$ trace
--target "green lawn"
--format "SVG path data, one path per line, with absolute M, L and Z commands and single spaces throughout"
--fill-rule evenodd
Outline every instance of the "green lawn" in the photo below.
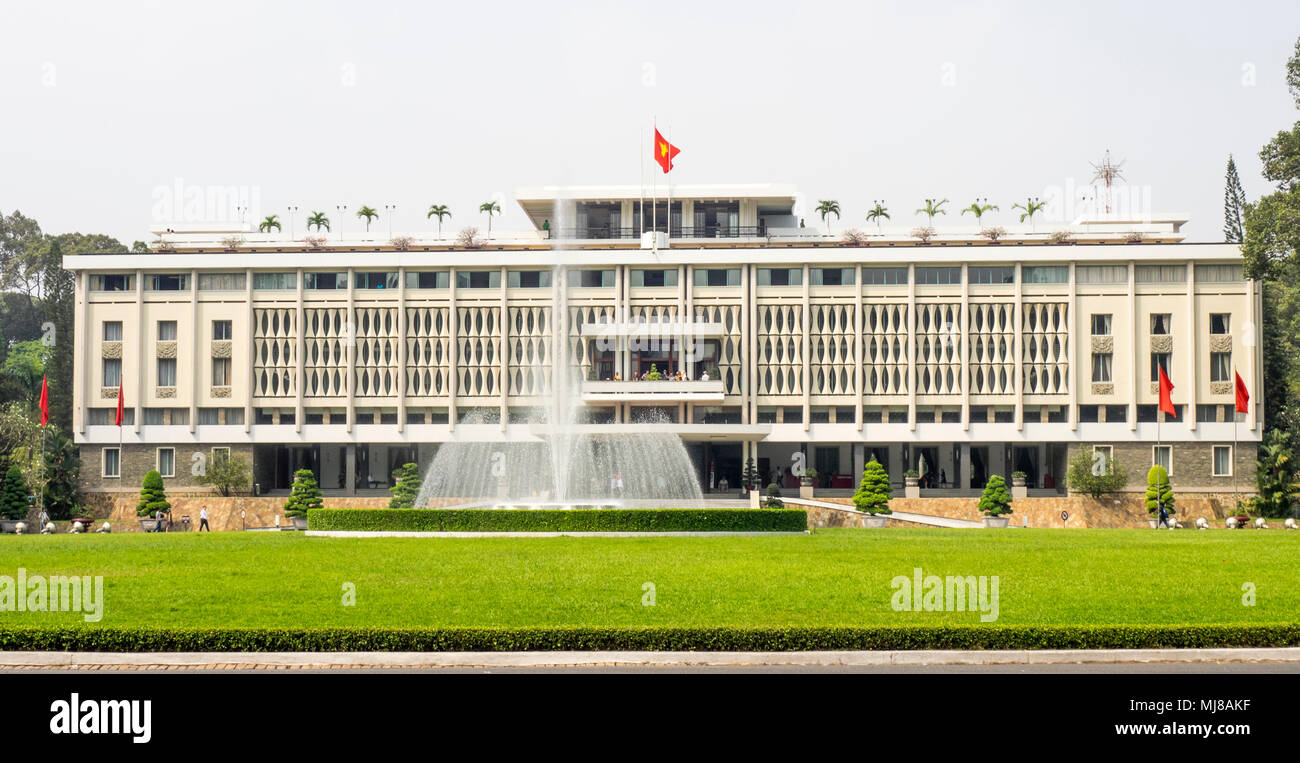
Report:
M 894 612 L 890 580 L 921 566 L 926 574 L 1000 576 L 1000 625 L 1300 623 L 1300 533 L 1243 531 L 1037 530 L 888 530 L 824 530 L 808 536 L 684 538 L 395 538 L 351 539 L 309 538 L 297 533 L 142 534 L 0 537 L 0 573 L 103 575 L 106 613 L 98 627 L 545 626 L 886 626 L 980 624 L 975 612 Z M 80 614 L 0 612 L 0 626 L 80 625 Z M 356 606 L 341 606 L 344 583 L 356 584 Z M 1242 605 L 1242 585 L 1255 584 L 1257 606 Z M 656 606 L 642 606 L 643 585 L 655 584 Z

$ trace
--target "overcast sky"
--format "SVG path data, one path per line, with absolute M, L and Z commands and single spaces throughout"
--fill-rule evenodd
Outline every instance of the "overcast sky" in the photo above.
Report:
M 3 0 L 0 10 L 0 211 L 33 215 L 47 232 L 100 232 L 123 240 L 145 239 L 167 188 L 250 188 L 263 215 L 299 205 L 297 232 L 307 210 L 397 204 L 394 230 L 425 230 L 429 203 L 452 206 L 451 228 L 485 224 L 477 204 L 497 193 L 506 203 L 493 228 L 522 229 L 529 224 L 514 200 L 515 187 L 555 184 L 636 184 L 641 163 L 638 142 L 654 116 L 680 149 L 674 183 L 791 182 L 809 199 L 839 199 L 846 225 L 860 226 L 874 199 L 884 199 L 900 225 L 921 221 L 911 213 L 928 197 L 948 197 L 954 210 L 937 224 L 961 222 L 956 210 L 982 195 L 1003 209 L 985 222 L 1013 224 L 1009 206 L 1023 197 L 1090 183 L 1091 166 L 1108 148 L 1156 211 L 1189 212 L 1191 240 L 1221 240 L 1224 164 L 1235 153 L 1248 197 L 1267 191 L 1256 154 L 1270 136 L 1300 119 L 1284 86 L 1283 67 L 1300 34 L 1300 2 L 796 2 L 514 2 L 434 4 L 410 2 L 242 2 L 172 3 Z

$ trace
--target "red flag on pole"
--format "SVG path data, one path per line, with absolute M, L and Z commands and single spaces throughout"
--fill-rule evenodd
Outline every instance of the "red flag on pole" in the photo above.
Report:
M 1174 387 L 1162 366 L 1158 366 L 1159 370 L 1159 410 L 1164 412 L 1172 417 L 1176 417 L 1176 409 L 1172 403 L 1171 394 Z
M 49 373 L 40 378 L 40 425 L 49 424 Z M 1241 377 L 1236 377 L 1239 381 Z
M 122 381 L 119 381 L 119 390 L 117 398 L 117 404 L 115 424 L 119 427 L 122 427 L 124 416 L 123 393 Z
M 1235 412 L 1247 413 L 1250 396 L 1244 381 L 1238 372 L 1234 372 L 1236 377 L 1235 382 L 1236 397 Z
M 655 161 L 661 166 L 663 173 L 667 173 L 673 168 L 672 161 L 674 157 L 681 151 L 666 140 L 655 127 L 655 141 L 653 153 Z

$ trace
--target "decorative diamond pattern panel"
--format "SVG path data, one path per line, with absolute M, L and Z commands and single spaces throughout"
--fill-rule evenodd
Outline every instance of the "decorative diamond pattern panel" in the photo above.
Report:
M 406 309 L 406 395 L 418 397 L 431 397 L 447 395 L 449 391 L 450 341 L 450 329 L 449 310 L 444 307 L 412 307 Z
M 260 308 L 254 310 L 254 395 L 258 397 L 295 397 L 296 358 L 295 354 L 296 334 L 294 325 L 295 308 Z
M 398 316 L 396 308 L 365 307 L 355 309 L 356 330 L 355 393 L 356 397 L 379 397 L 396 396 L 397 374 Z
M 961 308 L 959 303 L 925 303 L 916 305 L 916 358 L 917 394 L 961 394 L 960 380 L 961 362 L 959 347 L 962 330 L 960 319 Z
M 571 368 L 580 370 L 580 378 L 586 378 L 593 362 L 589 352 L 589 341 L 592 337 L 582 338 L 581 333 L 583 325 L 614 323 L 616 319 L 615 308 L 611 305 L 569 306 L 569 360 Z
M 717 305 L 697 305 L 694 310 L 694 321 L 699 322 L 709 322 L 722 324 L 724 334 L 717 338 L 720 344 L 718 352 L 717 365 L 718 373 L 724 384 L 724 393 L 728 395 L 741 395 L 741 375 L 742 351 L 744 340 L 741 332 L 742 306 L 733 304 L 719 304 Z
M 500 329 L 501 311 L 499 307 L 458 307 L 457 311 L 458 321 L 458 367 L 457 392 L 458 396 L 495 396 L 501 393 L 500 364 L 501 341 L 499 333 Z
M 801 307 L 796 304 L 760 304 L 757 309 L 757 332 L 758 370 L 756 384 L 757 393 L 768 395 L 791 395 L 802 394 L 802 366 L 801 345 L 803 334 L 801 323 Z
M 864 315 L 863 357 L 864 389 L 866 394 L 877 395 L 907 394 L 907 386 L 907 315 L 908 309 L 906 305 L 872 303 L 863 305 Z
M 1068 303 L 1025 303 L 1022 308 L 1023 373 L 1025 394 L 1068 394 Z
M 1014 394 L 1013 360 L 1014 336 L 1014 306 L 1010 303 L 970 304 L 967 339 L 969 358 L 970 394 Z
M 629 311 L 630 321 L 644 323 L 660 323 L 673 322 L 677 320 L 678 311 L 676 303 L 671 305 L 631 305 Z
M 549 307 L 509 307 L 507 331 L 510 350 L 508 360 L 508 395 L 537 395 L 547 392 L 552 362 L 550 351 L 551 311 Z
M 304 395 L 311 397 L 341 397 L 347 394 L 346 384 L 347 362 L 346 349 L 352 333 L 347 324 L 348 311 L 344 308 L 309 308 L 304 311 Z
M 854 305 L 841 303 L 831 304 L 812 303 L 810 307 L 810 372 L 812 393 L 822 395 L 853 394 Z

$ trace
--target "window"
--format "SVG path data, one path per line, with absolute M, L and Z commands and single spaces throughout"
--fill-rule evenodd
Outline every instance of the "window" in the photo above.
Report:
M 862 280 L 865 285 L 906 285 L 909 281 L 907 267 L 862 267 Z
M 449 273 L 445 271 L 431 271 L 411 272 L 407 271 L 405 288 L 412 289 L 444 289 L 449 287 Z
M 797 268 L 759 268 L 757 272 L 758 286 L 802 286 L 802 270 Z
M 1079 405 L 1078 410 L 1078 419 L 1080 423 L 1093 423 L 1099 421 L 1099 406 L 1095 405 Z
M 225 411 L 225 421 L 227 425 L 243 425 L 244 421 L 244 408 L 227 408 Z
M 215 464 L 229 460 L 230 456 L 230 447 L 215 447 L 211 449 L 211 463 Z
M 803 417 L 803 411 L 802 407 L 785 407 L 782 416 L 782 422 L 787 424 L 792 423 L 802 423 Z
M 1215 283 L 1238 282 L 1244 281 L 1241 264 L 1197 264 L 1195 268 L 1195 279 L 1199 282 Z
M 1112 365 L 1113 357 L 1112 353 L 1092 353 L 1092 383 L 1110 383 L 1112 380 Z
M 838 286 L 854 284 L 854 270 L 850 268 L 811 268 L 810 283 L 817 286 Z
M 1011 284 L 1015 282 L 1015 268 L 1008 266 L 971 266 L 969 270 L 969 279 L 971 284 Z
M 1151 353 L 1150 357 L 1151 361 L 1150 366 L 1150 382 L 1158 382 L 1160 377 L 1159 370 L 1163 368 L 1167 376 L 1171 376 L 1170 367 L 1171 353 Z
M 346 273 L 306 273 L 304 276 L 304 288 L 310 290 L 324 290 L 347 289 Z
M 103 341 L 108 342 L 118 342 L 122 341 L 122 323 L 119 321 L 107 321 L 103 323 Z
M 115 425 L 116 417 L 116 407 L 92 408 L 88 409 L 88 424 L 95 426 L 110 426 Z M 130 426 L 134 424 L 134 408 L 129 406 L 124 408 L 123 413 L 123 426 Z
M 1093 314 L 1091 317 L 1091 335 L 1096 336 L 1107 336 L 1111 335 L 1112 329 L 1112 315 L 1108 314 Z
M 1210 315 L 1210 335 L 1229 335 L 1230 315 L 1225 313 L 1216 313 Z
M 165 478 L 170 478 L 175 476 L 175 452 L 174 448 L 158 448 L 156 456 L 156 467 L 161 476 Z
M 1153 335 L 1166 335 L 1170 333 L 1171 321 L 1171 314 L 1156 314 L 1154 313 L 1150 315 L 1150 333 Z
M 741 273 L 739 269 L 694 269 L 694 285 L 698 287 L 707 287 L 714 286 L 718 287 L 739 286 L 741 279 Z
M 147 276 L 145 282 L 146 290 L 151 291 L 181 291 L 188 290 L 189 286 L 189 278 L 188 274 L 153 274 Z
M 134 286 L 133 276 L 125 274 L 101 274 L 90 276 L 90 291 L 107 291 L 111 292 L 132 290 Z
M 120 452 L 118 448 L 104 448 L 102 452 L 103 456 L 102 471 L 102 476 L 108 478 L 116 478 L 120 477 Z
M 662 270 L 631 270 L 631 287 L 676 287 L 678 283 L 678 271 L 674 269 L 666 269 Z
M 398 289 L 398 274 L 394 272 L 357 272 L 353 274 L 356 289 Z
M 765 424 L 763 423 L 770 424 L 776 423 L 776 409 L 772 407 L 759 407 L 756 416 L 756 423 Z
M 1172 446 L 1168 445 L 1157 445 L 1152 447 L 1152 466 L 1156 465 L 1163 466 L 1171 477 L 1173 476 L 1172 463 Z
M 230 385 L 231 371 L 231 358 L 217 358 L 213 357 L 213 363 L 212 386 L 223 387 Z
M 1076 270 L 1076 282 L 1080 284 L 1105 284 L 1128 283 L 1128 267 L 1124 265 L 1077 265 Z
M 1069 266 L 1028 266 L 1023 268 L 1023 282 L 1029 284 L 1067 284 L 1069 279 Z
M 143 425 L 162 425 L 164 422 L 164 415 L 165 409 L 157 408 L 145 408 L 143 414 Z
M 211 273 L 209 274 L 199 274 L 197 283 L 199 291 L 241 291 L 245 289 L 245 273 Z
M 177 325 L 176 321 L 159 321 L 157 324 L 157 338 L 160 342 L 164 341 L 175 342 L 177 337 Z
M 213 408 L 198 408 L 197 425 L 217 425 L 220 421 L 219 409 Z
M 1225 477 L 1232 476 L 1232 447 L 1225 445 L 1218 445 L 1212 447 L 1212 476 L 1219 477 Z
M 1210 355 L 1210 378 L 1211 382 L 1228 382 L 1232 381 L 1232 364 L 1230 352 L 1212 352 Z
M 157 386 L 162 387 L 172 387 L 176 386 L 176 358 L 159 358 L 157 361 Z
M 228 320 L 214 320 L 212 323 L 212 339 L 215 341 L 232 340 L 232 321 Z
M 507 275 L 509 288 L 549 288 L 552 283 L 552 275 L 550 270 L 532 270 L 528 271 L 509 271 Z
M 613 288 L 615 281 L 615 274 L 613 270 L 571 270 L 567 272 L 568 286 L 578 288 Z
M 1136 265 L 1135 278 L 1136 283 L 1177 283 L 1186 281 L 1186 265 Z
M 961 267 L 917 267 L 916 272 L 916 283 L 926 285 L 949 285 L 962 283 Z
M 1094 457 L 1093 463 L 1098 464 L 1097 454 L 1101 454 L 1101 464 L 1105 469 L 1107 474 L 1113 472 L 1113 446 L 1107 445 L 1093 445 L 1093 451 Z
M 288 272 L 275 272 L 271 273 L 253 273 L 253 290 L 293 290 L 297 288 L 297 278 L 296 273 Z
M 1106 416 L 1107 423 L 1123 423 L 1127 421 L 1128 405 L 1106 405 L 1104 409 Z
M 118 387 L 121 383 L 121 359 L 111 359 L 107 358 L 102 360 L 102 386 L 107 387 Z
M 456 271 L 456 288 L 461 289 L 500 288 L 500 271 L 496 270 L 489 271 Z

